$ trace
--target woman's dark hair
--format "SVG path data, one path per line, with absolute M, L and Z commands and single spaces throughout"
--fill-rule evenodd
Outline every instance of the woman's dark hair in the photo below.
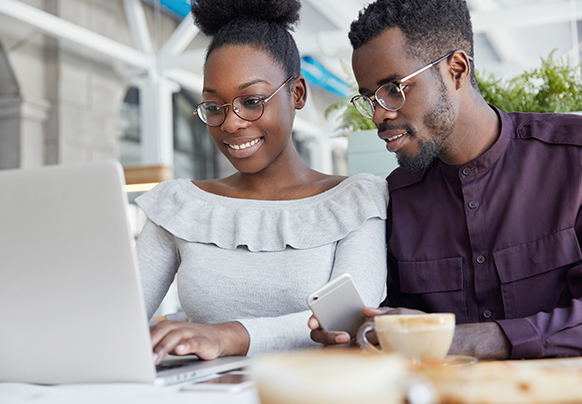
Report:
M 469 10 L 465 0 L 376 0 L 360 12 L 358 18 L 352 22 L 349 34 L 349 38 L 353 48 L 357 49 L 382 33 L 385 29 L 395 27 L 400 29 L 406 38 L 409 46 L 410 54 L 420 58 L 427 64 L 453 50 L 461 49 L 466 51 L 468 55 L 473 56 L 473 33 Z M 476 85 L 473 65 L 471 71 L 471 83 Z
M 202 33 L 213 38 L 206 52 L 206 59 L 214 51 L 224 46 L 231 45 L 249 45 L 266 52 L 279 64 L 288 76 L 300 75 L 300 55 L 296 44 L 290 32 L 299 20 L 299 12 L 301 5 L 300 0 L 198 0 L 193 2 L 191 7 L 195 25 L 199 28 Z

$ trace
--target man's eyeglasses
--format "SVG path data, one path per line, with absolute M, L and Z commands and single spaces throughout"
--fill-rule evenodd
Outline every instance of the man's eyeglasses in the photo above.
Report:
M 405 104 L 405 96 L 403 89 L 408 85 L 404 82 L 421 73 L 436 65 L 440 62 L 448 58 L 457 51 L 451 51 L 446 55 L 432 62 L 402 79 L 382 85 L 377 89 L 372 97 L 361 95 L 352 96 L 351 102 L 362 115 L 367 118 L 372 119 L 377 105 L 379 105 L 386 110 L 391 111 L 397 111 Z M 471 62 L 473 60 L 472 56 L 467 56 Z
M 198 116 L 205 124 L 211 127 L 217 127 L 222 125 L 226 119 L 228 107 L 232 107 L 233 112 L 242 119 L 248 121 L 255 121 L 261 118 L 264 112 L 264 105 L 271 99 L 288 83 L 299 76 L 291 76 L 272 94 L 267 98 L 257 95 L 246 95 L 235 97 L 231 103 L 221 104 L 214 101 L 204 101 L 197 105 L 196 110 L 192 113 Z

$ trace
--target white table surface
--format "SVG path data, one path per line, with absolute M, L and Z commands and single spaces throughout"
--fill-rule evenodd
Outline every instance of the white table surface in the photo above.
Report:
M 36 403 L 41 404 L 131 404 L 172 404 L 176 403 L 201 404 L 261 404 L 256 391 L 253 387 L 238 393 L 191 391 L 180 391 L 181 385 L 162 387 L 144 384 L 87 384 L 48 386 L 20 383 L 0 383 L 0 404 Z

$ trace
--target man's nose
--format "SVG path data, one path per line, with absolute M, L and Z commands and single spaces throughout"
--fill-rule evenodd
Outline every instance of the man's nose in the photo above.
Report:
M 395 119 L 397 115 L 397 111 L 389 111 L 385 109 L 382 106 L 378 105 L 377 106 L 374 110 L 373 116 L 372 119 L 373 121 L 376 125 L 377 126 L 381 124 L 386 120 L 393 120 Z

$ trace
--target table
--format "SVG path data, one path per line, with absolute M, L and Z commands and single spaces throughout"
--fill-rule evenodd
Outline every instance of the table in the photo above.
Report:
M 486 403 L 497 404 L 582 403 L 582 358 L 577 356 L 572 358 L 555 358 L 528 360 L 481 361 L 473 365 L 444 368 L 432 365 L 420 366 L 419 372 L 431 382 L 443 402 L 451 402 L 469 404 Z
M 185 392 L 179 391 L 183 384 L 161 387 L 144 384 L 128 384 L 122 383 L 45 386 L 20 383 L 0 383 L 0 404 L 80 404 L 131 404 L 179 404 L 183 403 L 210 404 L 260 404 L 256 390 L 252 388 L 238 393 L 212 392 Z
M 564 358 L 517 361 L 483 361 L 476 364 L 458 368 L 440 369 L 430 368 L 420 372 L 435 384 L 437 391 L 455 402 L 470 404 L 486 402 L 503 404 L 510 403 L 514 404 L 582 402 L 582 358 Z M 256 389 L 252 388 L 238 393 L 212 392 L 181 392 L 181 387 L 187 383 L 161 387 L 144 384 L 126 384 L 122 383 L 45 386 L 20 383 L 0 383 L 0 404 L 103 404 L 183 404 L 260 404 Z

